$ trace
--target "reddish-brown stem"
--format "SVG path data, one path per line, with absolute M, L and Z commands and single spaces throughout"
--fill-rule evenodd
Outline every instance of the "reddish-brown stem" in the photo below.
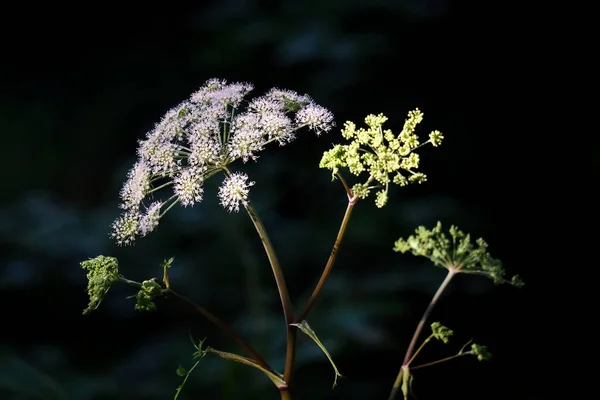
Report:
M 439 298 L 450 282 L 456 271 L 450 268 L 446 277 L 434 295 L 422 317 L 414 333 L 411 341 L 407 350 L 403 363 L 403 365 L 408 365 L 414 352 L 417 341 L 423 329 L 425 324 L 437 302 Z
M 414 357 L 413 357 L 417 341 L 435 305 L 457 271 L 454 269 L 448 269 L 448 274 L 434 295 L 422 317 L 414 333 L 395 381 L 390 394 L 387 400 L 394 400 L 399 390 L 402 383 L 403 374 L 409 374 L 409 364 L 413 361 Z
M 348 203 L 346 210 L 329 258 L 320 278 L 307 303 L 302 311 L 295 319 L 295 323 L 299 323 L 306 318 L 314 304 L 318 296 L 322 290 L 327 279 L 330 274 L 335 261 L 352 212 L 357 199 L 351 199 Z
M 253 349 L 251 345 L 244 340 L 233 328 L 210 312 L 203 307 L 194 302 L 188 298 L 170 289 L 169 288 L 169 293 L 191 306 L 196 311 L 209 321 L 216 325 L 220 329 L 235 341 L 262 367 L 274 373 L 273 369 L 270 366 L 257 352 L 257 351 Z

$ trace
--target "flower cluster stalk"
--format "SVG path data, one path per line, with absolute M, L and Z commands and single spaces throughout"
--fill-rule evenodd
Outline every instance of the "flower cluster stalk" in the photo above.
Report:
M 395 381 L 389 396 L 387 400 L 394 400 L 398 392 L 401 388 L 402 380 L 404 374 L 408 374 L 410 364 L 414 359 L 418 351 L 416 353 L 415 350 L 416 344 L 429 317 L 442 294 L 450 282 L 456 271 L 453 269 L 449 269 L 445 278 L 434 295 L 420 320 L 414 333 Z
M 330 255 L 319 280 L 313 292 L 302 311 L 295 318 L 292 304 L 286 282 L 280 265 L 274 249 L 264 226 L 252 204 L 248 201 L 245 205 L 246 210 L 262 242 L 273 272 L 283 308 L 286 325 L 286 358 L 283 377 L 288 386 L 280 390 L 282 399 L 291 399 L 290 389 L 294 371 L 295 361 L 297 330 L 296 324 L 302 321 L 306 318 L 319 295 L 324 287 L 325 283 L 331 272 L 334 264 L 351 215 L 358 198 L 351 196 L 348 188 L 344 180 L 344 185 L 349 195 L 349 201 Z

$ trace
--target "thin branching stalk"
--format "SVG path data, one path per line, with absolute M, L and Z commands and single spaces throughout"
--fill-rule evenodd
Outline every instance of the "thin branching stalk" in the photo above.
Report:
M 221 329 L 225 333 L 231 337 L 235 341 L 262 367 L 273 373 L 275 372 L 259 353 L 236 332 L 233 328 L 201 306 L 184 296 L 170 289 L 169 292 L 174 296 L 187 303 L 195 309 L 198 313 Z
M 411 363 L 414 359 L 413 355 L 414 355 L 416 344 L 421 333 L 431 313 L 445 289 L 446 289 L 452 278 L 455 274 L 457 270 L 450 268 L 447 275 L 434 295 L 427 308 L 420 320 L 414 333 L 404 358 L 403 362 L 393 386 L 388 400 L 393 400 L 396 396 L 402 382 L 401 378 L 403 373 L 408 373 L 408 369 Z
M 275 279 L 279 293 L 287 325 L 293 322 L 293 309 L 285 279 L 276 254 L 273 247 L 266 230 L 252 204 L 249 201 L 245 204 L 245 208 L 254 225 L 257 232 L 261 240 L 271 266 Z
M 251 203 L 247 202 L 245 207 L 255 227 L 262 242 L 273 272 L 280 297 L 285 317 L 287 337 L 286 352 L 286 357 L 284 371 L 284 380 L 289 386 L 282 389 L 281 394 L 282 398 L 290 399 L 289 387 L 291 383 L 295 360 L 296 340 L 296 327 L 291 325 L 294 321 L 294 311 L 285 279 L 277 257 L 269 237 L 263 224 Z
M 414 370 L 423 368 L 439 364 L 445 362 L 450 361 L 459 357 L 460 357 L 473 354 L 473 352 L 469 351 L 465 352 L 451 356 L 447 357 L 431 362 L 425 363 L 426 364 L 421 364 L 417 366 L 411 367 L 411 370 Z
M 199 305 L 190 299 L 176 292 L 169 288 L 167 292 L 190 305 L 196 311 L 209 321 L 215 325 L 230 337 L 258 363 L 262 367 L 274 373 L 274 371 L 266 361 L 249 343 L 244 340 L 240 334 L 235 331 L 232 327 L 216 316 L 203 307 Z M 123 282 L 141 289 L 142 283 L 125 278 L 121 276 L 120 279 Z
M 335 261 L 351 215 L 357 200 L 355 199 L 349 199 L 349 201 L 336 238 L 330 256 L 319 280 L 314 290 L 302 312 L 297 316 L 295 322 L 298 323 L 305 319 L 313 306 L 317 298 L 322 290 L 327 279 L 330 274 Z

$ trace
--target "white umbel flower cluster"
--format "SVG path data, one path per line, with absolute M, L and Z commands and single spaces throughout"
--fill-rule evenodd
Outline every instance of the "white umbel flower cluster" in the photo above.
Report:
M 248 176 L 245 174 L 236 172 L 231 175 L 226 177 L 219 189 L 218 197 L 219 197 L 221 205 L 230 212 L 233 211 L 238 212 L 240 203 L 245 206 L 247 203 L 249 191 L 249 187 L 254 185 L 256 182 L 248 182 Z
M 168 111 L 139 144 L 137 161 L 129 172 L 120 194 L 123 213 L 113 224 L 111 236 L 121 245 L 133 244 L 136 236 L 144 236 L 156 228 L 161 217 L 178 202 L 185 207 L 201 202 L 204 194 L 203 184 L 209 177 L 226 170 L 227 166 L 238 159 L 245 163 L 258 158 L 258 154 L 269 144 L 274 142 L 284 145 L 294 140 L 298 131 L 303 128 L 314 131 L 318 135 L 329 130 L 334 126 L 332 114 L 325 108 L 315 103 L 313 99 L 290 90 L 272 89 L 265 94 L 246 102 L 245 97 L 254 87 L 248 83 L 228 83 L 224 80 L 211 79 L 185 101 Z M 247 204 L 249 187 L 253 185 L 243 173 L 228 173 L 218 193 L 221 204 L 229 211 L 238 211 L 240 204 Z M 155 192 L 172 187 L 172 192 L 165 201 L 155 201 Z M 143 201 L 152 193 L 152 201 L 148 206 Z

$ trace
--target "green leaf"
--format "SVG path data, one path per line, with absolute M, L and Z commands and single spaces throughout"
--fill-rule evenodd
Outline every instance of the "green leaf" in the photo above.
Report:
M 191 373 L 196 367 L 199 364 L 200 360 L 199 360 L 194 363 L 194 364 L 190 369 L 190 370 L 179 376 L 183 376 L 184 376 L 184 380 L 181 384 L 177 386 L 176 391 L 174 398 L 174 400 L 177 400 L 188 378 Z M 178 367 L 177 372 L 178 376 L 180 371 Z M 182 368 L 184 367 L 179 366 Z
M 337 385 L 337 378 L 342 376 L 337 368 L 325 346 L 321 343 L 316 334 L 305 320 L 304 320 L 297 324 L 290 324 L 296 326 L 303 332 L 311 338 L 321 349 L 323 351 L 330 362 L 334 370 L 335 374 L 334 383 L 332 389 Z
M 168 269 L 172 267 L 172 262 L 173 264 L 174 258 L 172 257 L 167 260 L 166 258 L 163 263 L 163 267 Z
M 413 376 L 410 372 L 408 367 L 404 368 L 402 368 L 401 376 L 402 382 L 402 387 L 401 387 L 403 394 L 404 400 L 408 400 L 409 396 L 415 397 L 414 396 L 412 389 L 413 381 Z
M 277 388 L 282 389 L 287 388 L 287 383 L 283 379 L 283 375 L 276 372 L 270 371 L 259 364 L 253 359 L 252 359 L 235 354 L 226 352 L 219 351 L 209 347 L 205 351 L 205 353 L 212 353 L 217 355 L 222 358 L 230 360 L 253 367 L 261 371 L 267 375 L 270 380 L 274 383 Z
M 183 366 L 179 365 L 176 371 L 177 375 L 184 377 L 183 382 L 177 386 L 175 395 L 173 400 L 177 400 L 184 386 L 193 370 L 196 368 L 200 361 L 200 359 L 207 353 L 202 348 L 204 340 L 198 341 L 197 346 L 193 340 L 192 342 L 197 350 L 198 351 L 194 352 L 193 358 L 197 360 L 187 372 Z

